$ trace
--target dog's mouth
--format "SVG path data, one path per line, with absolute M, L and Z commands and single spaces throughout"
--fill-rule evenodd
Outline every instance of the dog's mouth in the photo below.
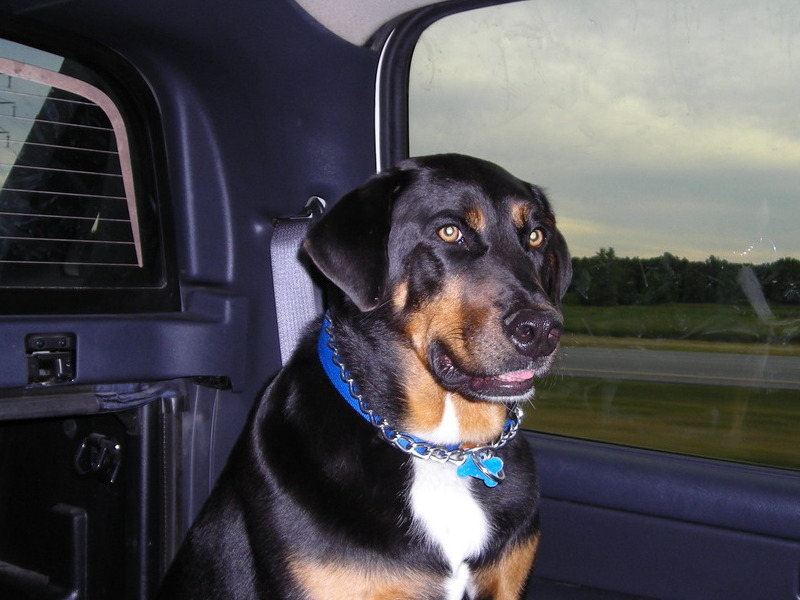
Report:
M 534 392 L 534 380 L 541 369 L 534 365 L 527 368 L 517 369 L 491 375 L 483 375 L 471 374 L 458 366 L 454 360 L 440 344 L 435 344 L 431 347 L 430 356 L 430 363 L 435 376 L 442 387 L 450 391 L 457 392 L 469 398 L 477 400 L 522 401 L 530 399 Z

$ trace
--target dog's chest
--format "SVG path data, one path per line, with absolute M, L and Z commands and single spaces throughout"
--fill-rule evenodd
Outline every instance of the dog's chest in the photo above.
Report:
M 461 478 L 456 473 L 454 465 L 422 460 L 413 460 L 414 474 L 409 497 L 418 534 L 423 536 L 429 544 L 440 549 L 451 568 L 451 576 L 447 585 L 447 599 L 461 600 L 465 593 L 471 595 L 471 574 L 465 560 L 477 555 L 485 545 L 490 529 L 486 514 L 470 491 L 468 479 Z

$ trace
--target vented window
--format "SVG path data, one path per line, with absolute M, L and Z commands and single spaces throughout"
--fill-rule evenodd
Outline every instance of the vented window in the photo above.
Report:
M 25 302 L 0 303 L 1 312 L 132 312 L 174 307 L 174 302 L 153 302 L 153 296 L 170 297 L 164 262 L 160 220 L 153 174 L 133 172 L 135 151 L 128 121 L 96 75 L 60 57 L 0 39 L 0 295 L 8 297 L 2 290 L 16 290 Z M 59 295 L 42 297 L 43 290 L 62 291 L 66 303 L 59 301 Z M 113 296 L 115 290 L 128 296 L 122 306 Z M 147 148 L 138 148 L 139 154 L 148 155 Z M 148 162 L 140 161 L 140 169 Z

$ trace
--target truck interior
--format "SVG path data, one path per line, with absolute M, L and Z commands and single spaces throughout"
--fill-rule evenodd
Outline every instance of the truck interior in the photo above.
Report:
M 540 475 L 542 539 L 526 598 L 541 600 L 798 600 L 800 594 L 800 253 L 796 233 L 800 218 L 800 130 L 794 105 L 800 83 L 800 9 L 792 2 L 555 1 L 423 0 L 163 0 L 0 0 L 0 599 L 148 600 L 221 471 L 253 405 L 282 364 L 270 246 L 276 220 L 301 214 L 309 198 L 322 197 L 329 205 L 377 171 L 411 155 L 451 151 L 484 156 L 547 189 L 574 257 L 575 277 L 565 305 L 566 333 L 558 369 L 542 384 L 524 422 Z M 714 242 L 717 231 L 743 232 L 742 250 Z M 646 319 L 661 313 L 678 334 L 649 331 Z M 604 332 L 614 317 L 632 330 Z M 689 297 L 692 281 L 705 297 Z M 652 157 L 637 144 L 651 140 Z M 739 209 L 739 195 L 754 202 Z

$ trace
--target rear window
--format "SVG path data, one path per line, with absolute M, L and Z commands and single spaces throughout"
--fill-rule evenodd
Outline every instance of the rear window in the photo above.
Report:
M 113 89 L 95 72 L 71 59 L 6 40 L 0 40 L 0 269 L 0 311 L 7 313 L 133 312 L 178 309 L 175 286 L 168 269 L 164 235 L 163 186 L 158 186 L 151 133 L 141 131 L 150 121 L 136 111 L 137 99 L 124 97 L 128 90 Z

